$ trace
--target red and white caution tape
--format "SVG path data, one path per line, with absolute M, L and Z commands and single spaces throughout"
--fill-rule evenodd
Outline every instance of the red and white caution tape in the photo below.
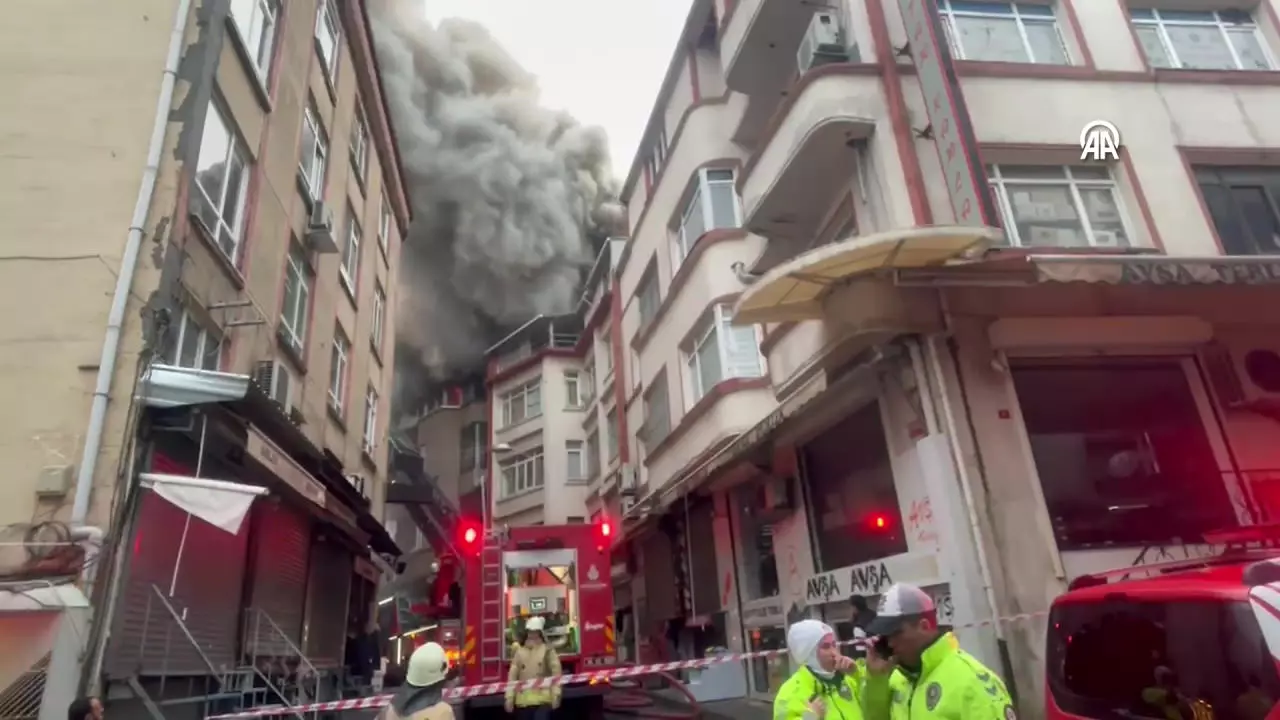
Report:
M 786 654 L 787 650 L 782 649 L 723 654 L 704 658 L 642 665 L 602 668 L 596 671 L 562 675 L 523 681 L 487 683 L 446 689 L 443 693 L 444 700 L 454 700 L 501 694 L 511 690 L 520 691 L 586 683 L 590 684 L 678 670 L 703 668 L 722 663 L 773 657 Z M 384 694 L 369 697 L 293 706 L 270 706 L 236 713 L 211 716 L 206 720 L 229 720 L 360 709 L 378 709 L 388 704 L 395 695 Z M 955 628 L 976 628 L 1015 623 L 1047 615 L 1047 611 L 1021 614 L 966 624 Z M 866 640 L 850 640 L 837 643 L 842 646 L 864 647 L 869 644 Z

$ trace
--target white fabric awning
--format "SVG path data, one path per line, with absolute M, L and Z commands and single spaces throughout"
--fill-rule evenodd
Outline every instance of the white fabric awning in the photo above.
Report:
M 159 496 L 190 514 L 231 534 L 237 534 L 255 498 L 268 492 L 265 487 L 208 479 L 156 473 L 142 473 L 140 477 L 144 485 L 149 487 Z
M 824 313 L 823 302 L 833 286 L 848 280 L 886 270 L 937 266 L 965 255 L 980 252 L 1003 237 L 1003 232 L 995 228 L 971 226 L 931 226 L 896 230 L 855 237 L 806 252 L 771 270 L 744 291 L 735 308 L 734 323 L 741 324 L 796 321 L 821 318 Z

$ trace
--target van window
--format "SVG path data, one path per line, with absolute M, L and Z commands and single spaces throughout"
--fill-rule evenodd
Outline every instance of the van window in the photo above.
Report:
M 1064 712 L 1096 719 L 1147 718 L 1162 720 L 1262 720 L 1280 698 L 1280 680 L 1249 605 L 1244 602 L 1189 601 L 1167 602 L 1134 602 L 1124 598 L 1096 603 L 1068 603 L 1055 608 L 1051 616 L 1046 679 L 1054 700 Z

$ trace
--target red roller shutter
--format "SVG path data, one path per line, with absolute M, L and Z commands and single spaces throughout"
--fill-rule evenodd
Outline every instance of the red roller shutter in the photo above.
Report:
M 252 516 L 253 550 L 249 606 L 252 610 L 246 624 L 247 648 L 253 656 L 287 656 L 295 654 L 302 647 L 310 544 L 310 522 L 308 517 L 280 502 L 257 501 Z

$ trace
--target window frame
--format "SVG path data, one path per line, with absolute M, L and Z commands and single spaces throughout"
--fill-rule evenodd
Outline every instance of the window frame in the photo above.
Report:
M 670 434 L 672 425 L 671 419 L 670 388 L 666 372 L 661 372 L 643 392 L 643 401 L 644 421 L 638 435 L 642 444 L 650 451 L 664 440 Z M 656 413 L 657 407 L 656 399 L 661 397 L 661 413 Z
M 389 241 L 392 216 L 390 202 L 385 189 L 381 193 L 379 210 L 378 243 L 382 252 L 385 257 L 389 249 Z
M 329 384 L 327 394 L 330 407 L 337 412 L 342 412 L 345 407 L 346 395 L 348 390 L 350 366 L 352 358 L 352 343 L 341 326 L 337 324 L 331 346 L 331 362 Z
M 288 347 L 300 356 L 305 354 L 312 304 L 314 300 L 314 274 L 306 258 L 305 252 L 295 243 L 291 243 L 286 258 L 285 278 L 281 301 L 280 322 L 281 334 Z M 295 285 L 302 294 L 295 307 L 295 312 L 301 316 L 290 319 L 286 315 L 286 309 L 289 304 L 289 282 L 288 277 L 291 272 L 297 275 Z
M 1150 13 L 1150 17 L 1137 17 L 1133 15 L 1136 9 L 1130 9 L 1130 22 L 1135 32 L 1137 43 L 1144 59 L 1148 66 L 1155 69 L 1200 70 L 1227 72 L 1266 72 L 1276 70 L 1276 60 L 1267 39 L 1255 17 L 1249 13 L 1249 23 L 1236 23 L 1223 20 L 1223 11 L 1217 10 L 1191 11 L 1176 11 L 1182 14 L 1200 14 L 1211 18 L 1204 21 L 1185 19 L 1168 20 L 1163 17 L 1159 8 L 1142 8 L 1139 12 Z M 1178 49 L 1168 31 L 1169 27 L 1214 28 L 1218 30 L 1218 36 L 1228 49 L 1234 68 L 1199 68 L 1187 67 L 1180 57 Z M 1260 50 L 1267 67 L 1263 68 L 1247 68 L 1243 66 L 1239 52 L 1232 40 L 1229 29 L 1249 31 Z M 1172 64 L 1167 66 L 1154 64 L 1142 43 L 1140 33 L 1143 28 L 1154 29 L 1166 57 Z
M 232 264 L 238 266 L 242 249 L 249 180 L 253 166 L 247 147 L 242 141 L 229 113 L 224 111 L 221 102 L 214 96 L 208 103 L 201 139 L 201 145 L 192 179 L 198 196 L 192 199 L 197 204 L 193 213 L 218 249 Z M 205 135 L 209 130 L 211 121 L 216 121 L 219 129 L 225 134 L 227 149 L 220 161 L 223 167 L 220 176 L 217 201 L 212 198 L 200 178 L 200 168 L 204 163 Z M 234 161 L 238 159 L 242 169 L 242 175 L 235 191 L 238 196 L 234 204 L 234 226 L 224 218 L 224 211 L 231 188 L 228 180 Z M 209 227 L 199 204 L 202 198 L 217 216 L 216 227 Z M 230 242 L 230 248 L 223 246 L 223 233 Z
M 522 384 L 519 388 L 503 394 L 501 398 L 502 406 L 502 428 L 508 428 L 542 416 L 544 411 L 541 393 L 541 379 L 540 375 Z M 530 412 L 529 396 L 533 390 L 537 391 L 538 399 L 536 412 Z M 514 418 L 513 408 L 517 402 L 521 404 L 524 413 L 518 420 Z
M 233 24 L 246 52 L 247 57 L 259 80 L 265 85 L 269 83 L 272 71 L 274 55 L 279 34 L 279 23 L 282 7 L 282 0 L 252 0 L 252 10 L 246 24 L 242 24 L 236 13 L 237 2 L 231 2 L 228 12 Z
M 222 366 L 222 345 L 225 338 L 219 329 L 212 329 L 195 317 L 189 308 L 184 306 L 177 317 L 177 331 L 168 359 L 171 366 L 200 370 L 219 371 Z M 190 328 L 195 328 L 198 334 L 195 355 L 197 366 L 186 365 L 182 363 L 183 345 Z M 215 360 L 213 367 L 206 367 L 203 361 L 210 357 L 207 346 L 212 338 L 216 352 L 213 356 Z
M 1271 214 L 1272 223 L 1280 228 L 1280 166 L 1224 166 L 1202 165 L 1193 167 L 1193 177 L 1207 212 L 1209 221 L 1219 239 L 1224 255 L 1242 257 L 1271 254 L 1276 251 L 1263 246 L 1264 238 L 1258 238 L 1249 217 L 1241 207 L 1236 191 L 1255 189 L 1261 191 Z M 1244 229 L 1248 235 L 1237 240 L 1220 228 L 1219 219 L 1215 214 L 1215 201 L 1205 193 L 1207 188 L 1225 192 L 1231 204 L 1231 219 Z M 1233 251 L 1247 248 L 1238 247 L 1244 242 L 1250 246 L 1247 253 Z M 1275 176 L 1268 183 L 1267 175 Z
M 959 29 L 956 23 L 956 17 L 981 18 L 996 18 L 1014 21 L 1027 59 L 1016 64 L 1057 65 L 1059 63 L 1036 60 L 1033 46 L 1027 32 L 1027 24 L 1050 24 L 1053 29 L 1064 58 L 1063 66 L 1072 66 L 1074 62 L 1071 50 L 1062 31 L 1061 22 L 1053 6 L 1034 2 L 1021 2 L 1011 1 L 998 3 L 1009 7 L 1008 13 L 973 10 L 954 10 L 951 4 L 953 0 L 938 0 L 938 10 L 948 45 L 955 59 L 979 62 L 1014 62 L 998 60 L 984 60 L 967 57 L 961 39 Z M 1049 15 L 1031 15 L 1029 20 L 1020 11 L 1020 5 L 1024 11 L 1029 7 L 1046 7 L 1049 11 Z
M 313 203 L 322 201 L 324 196 L 324 186 L 328 165 L 329 141 L 327 132 L 320 121 L 314 98 L 310 98 L 304 110 L 303 145 L 300 151 L 299 166 L 299 174 L 308 199 Z M 306 146 L 308 129 L 312 134 L 315 143 L 308 155 Z
M 637 332 L 643 332 L 657 316 L 662 304 L 661 290 L 656 267 L 652 266 L 649 272 L 643 277 L 635 295 L 639 322 Z
M 581 409 L 584 405 L 583 400 L 581 376 L 579 371 L 570 370 L 563 373 L 563 378 L 565 387 L 566 405 L 567 409 Z
M 371 457 L 376 447 L 379 394 L 371 382 L 366 388 L 364 422 L 362 441 L 362 451 Z
M 339 279 L 345 289 L 352 297 L 356 296 L 361 261 L 362 233 L 362 228 L 353 206 L 348 205 L 347 237 L 343 247 L 342 255 L 339 267 Z
M 333 0 L 320 0 L 318 8 L 314 38 L 316 50 L 322 61 L 322 67 L 330 84 L 333 84 L 336 77 L 341 51 L 342 30 L 341 25 L 341 20 Z M 332 44 L 332 54 L 327 57 L 324 50 L 325 44 L 321 37 L 322 32 L 330 36 L 330 40 Z
M 725 228 L 715 225 L 715 204 L 710 200 L 712 185 L 726 185 L 731 189 L 734 202 L 734 224 L 730 227 L 741 227 L 743 219 L 742 203 L 736 188 L 737 170 L 731 167 L 711 167 L 698 170 L 693 191 L 682 206 L 672 239 L 672 265 L 673 271 L 681 266 L 703 235 L 713 230 Z M 701 210 L 703 231 L 696 238 L 690 238 L 685 235 L 689 219 L 693 217 L 695 209 Z M 729 178 L 712 178 L 712 173 L 729 173 Z
M 500 474 L 502 478 L 502 499 L 510 499 L 545 488 L 546 482 L 544 453 L 542 447 L 536 447 L 504 461 L 500 464 Z M 527 466 L 529 468 L 525 478 L 520 478 L 521 470 Z
M 356 102 L 357 106 L 354 116 L 350 151 L 353 169 L 356 174 L 359 186 L 363 189 L 368 177 L 368 151 L 370 139 L 367 119 L 358 96 Z
M 760 349 L 762 334 L 759 324 L 752 325 L 757 361 L 757 374 L 751 375 L 729 374 L 730 349 L 726 344 L 726 330 L 734 327 L 731 322 L 732 305 L 719 302 L 699 323 L 682 349 L 682 364 L 685 377 L 686 394 L 690 408 L 701 400 L 714 386 L 731 379 L 743 379 L 764 377 L 768 374 L 767 361 Z M 720 375 L 710 387 L 701 387 L 701 357 L 698 352 L 709 342 L 716 342 L 720 367 Z
M 387 296 L 380 280 L 375 279 L 375 284 L 373 296 L 373 306 L 371 328 L 371 343 L 377 353 L 381 354 L 385 336 L 385 328 L 387 304 Z
M 587 450 L 584 440 L 566 440 L 566 481 L 571 482 L 585 482 L 588 478 Z M 575 455 L 577 457 L 578 471 L 576 475 L 574 472 L 574 459 Z
M 1074 246 L 1042 245 L 1025 245 L 1020 235 L 1008 190 L 1008 184 L 1050 187 L 1067 187 L 1072 200 L 1072 208 L 1077 214 L 1089 248 L 1131 248 L 1140 247 L 1134 226 L 1131 220 L 1120 185 L 1112 168 L 1105 166 L 1106 178 L 1080 178 L 1073 175 L 1073 170 L 1098 166 L 1064 165 L 1025 165 L 992 163 L 987 166 L 988 185 L 1004 228 L 1009 248 L 1057 248 Z M 1120 224 L 1125 236 L 1125 244 L 1099 245 L 1081 193 L 1081 189 L 1089 190 L 1108 189 L 1120 218 Z M 1019 177 L 1015 169 L 1020 168 L 1052 168 L 1064 170 L 1062 178 Z M 1015 171 L 1011 177 L 1006 173 L 1006 169 Z
M 615 404 L 607 410 L 605 420 L 605 429 L 606 449 L 608 453 L 608 462 L 611 464 L 619 457 L 622 443 L 620 436 L 619 411 Z

